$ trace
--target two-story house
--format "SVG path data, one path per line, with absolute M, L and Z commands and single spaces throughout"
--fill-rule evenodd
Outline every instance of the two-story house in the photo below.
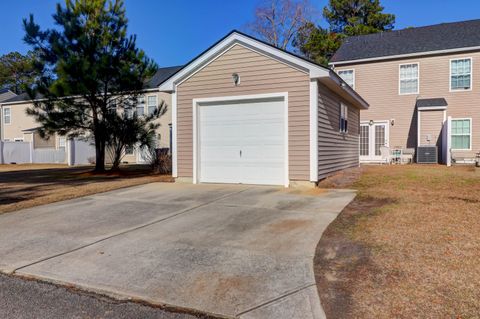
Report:
M 384 146 L 403 149 L 415 149 L 419 146 L 438 145 L 439 161 L 447 162 L 452 159 L 458 161 L 473 161 L 480 148 L 480 78 L 476 78 L 476 74 L 480 74 L 480 20 L 458 22 L 442 24 L 347 38 L 341 47 L 331 60 L 331 65 L 339 75 L 370 103 L 370 108 L 361 113 L 360 158 L 361 162 L 376 162 L 382 160 L 380 148 Z
M 34 149 L 65 149 L 66 145 L 66 138 L 58 135 L 47 140 L 40 137 L 37 131 L 39 125 L 32 116 L 27 115 L 26 110 L 34 105 L 26 93 L 16 95 L 10 92 L 3 101 L 1 99 L 2 95 L 0 95 L 0 117 L 1 121 L 0 134 L 0 140 L 7 141 L 32 142 Z M 167 112 L 156 121 L 161 124 L 157 131 L 157 146 L 160 148 L 167 148 L 171 149 L 171 136 L 172 132 L 171 125 L 172 121 L 171 116 L 171 94 L 164 92 L 159 92 L 158 85 L 182 68 L 180 66 L 159 68 L 155 74 L 145 83 L 145 89 L 139 99 L 136 109 L 137 114 L 141 115 L 150 113 L 163 101 L 167 106 Z M 123 161 L 130 163 L 137 163 L 143 161 L 141 149 L 127 148 Z

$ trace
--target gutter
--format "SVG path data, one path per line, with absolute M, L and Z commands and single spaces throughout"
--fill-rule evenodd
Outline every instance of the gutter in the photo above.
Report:
M 365 100 L 340 77 L 335 71 L 331 70 L 329 70 L 329 77 L 319 78 L 319 80 L 326 79 L 330 80 L 331 81 L 341 89 L 344 93 L 348 95 L 356 102 L 358 107 L 365 110 L 369 108 L 369 103 Z

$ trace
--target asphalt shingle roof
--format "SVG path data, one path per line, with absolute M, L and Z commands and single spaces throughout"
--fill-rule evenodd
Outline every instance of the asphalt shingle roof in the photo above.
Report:
M 360 36 L 355 36 L 347 38 L 331 60 L 332 63 L 337 62 L 384 57 L 407 54 L 472 47 L 480 46 L 480 19 L 466 21 L 440 24 L 422 27 L 410 28 L 400 30 Z
M 166 80 L 183 68 L 183 66 L 172 66 L 174 67 L 169 67 L 159 68 L 155 74 L 153 75 L 151 79 L 146 82 L 146 88 L 153 88 L 157 87 Z
M 27 93 L 22 93 L 20 94 L 15 96 L 11 98 L 4 101 L 1 102 L 3 103 L 14 102 L 25 101 L 30 100 L 30 98 Z
M 443 98 L 430 98 L 428 99 L 418 99 L 416 102 L 416 107 L 419 108 L 438 107 L 444 107 L 448 106 L 448 105 L 447 101 Z

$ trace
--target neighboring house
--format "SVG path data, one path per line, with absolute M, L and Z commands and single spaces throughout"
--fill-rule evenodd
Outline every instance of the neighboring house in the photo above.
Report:
M 480 73 L 480 20 L 442 24 L 347 38 L 344 43 L 331 60 L 331 66 L 360 94 L 369 102 L 371 108 L 361 113 L 360 161 L 373 162 L 381 160 L 380 147 L 385 145 L 391 148 L 415 148 L 425 145 L 436 145 L 439 149 L 439 158 L 444 162 L 449 162 L 451 158 L 461 161 L 472 161 L 480 150 L 480 77 L 476 76 Z
M 16 96 L 16 94 L 8 89 L 1 89 L 0 92 L 0 103 L 2 103 L 2 102 L 12 98 Z M 0 131 L 1 133 L 1 128 L 3 125 L 2 121 L 0 121 Z M 0 117 L 1 117 L 3 113 L 0 113 Z M 7 116 L 8 118 L 8 114 L 6 114 Z
M 65 148 L 66 144 L 66 137 L 54 136 L 47 140 L 41 138 L 37 132 L 38 124 L 33 117 L 26 114 L 26 109 L 32 106 L 32 102 L 26 93 L 12 97 L 0 103 L 1 115 L 1 140 L 6 141 L 18 141 L 33 142 L 33 148 L 43 148 L 58 149 Z M 158 87 L 163 81 L 182 67 L 169 67 L 167 68 L 160 68 L 152 78 L 146 83 L 144 95 L 141 98 L 137 108 L 138 114 L 146 114 L 154 108 L 163 100 L 167 105 L 167 113 L 157 120 L 161 125 L 157 131 L 158 148 L 171 148 L 171 95 L 167 93 L 158 92 Z M 141 151 L 137 149 L 128 149 L 123 161 L 131 163 L 143 162 L 144 160 L 141 155 Z
M 190 62 L 182 69 L 160 85 L 160 91 L 172 93 L 173 155 L 173 174 L 177 179 L 196 183 L 207 182 L 284 185 L 312 185 L 333 172 L 360 165 L 358 156 L 360 111 L 368 108 L 367 102 L 344 82 L 335 72 L 234 30 Z

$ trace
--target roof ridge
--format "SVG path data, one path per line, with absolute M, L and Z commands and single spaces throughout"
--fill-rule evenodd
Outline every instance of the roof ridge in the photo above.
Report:
M 456 24 L 460 24 L 472 22 L 480 22 L 480 19 L 469 19 L 471 20 L 467 20 L 448 22 L 443 22 L 429 25 L 419 26 L 406 27 L 401 29 L 387 30 L 375 33 L 366 34 L 362 35 L 348 36 L 347 39 L 358 38 L 360 38 L 372 36 L 377 36 L 385 34 L 398 33 L 404 32 L 407 31 L 415 31 L 415 30 L 431 28 L 440 26 Z

